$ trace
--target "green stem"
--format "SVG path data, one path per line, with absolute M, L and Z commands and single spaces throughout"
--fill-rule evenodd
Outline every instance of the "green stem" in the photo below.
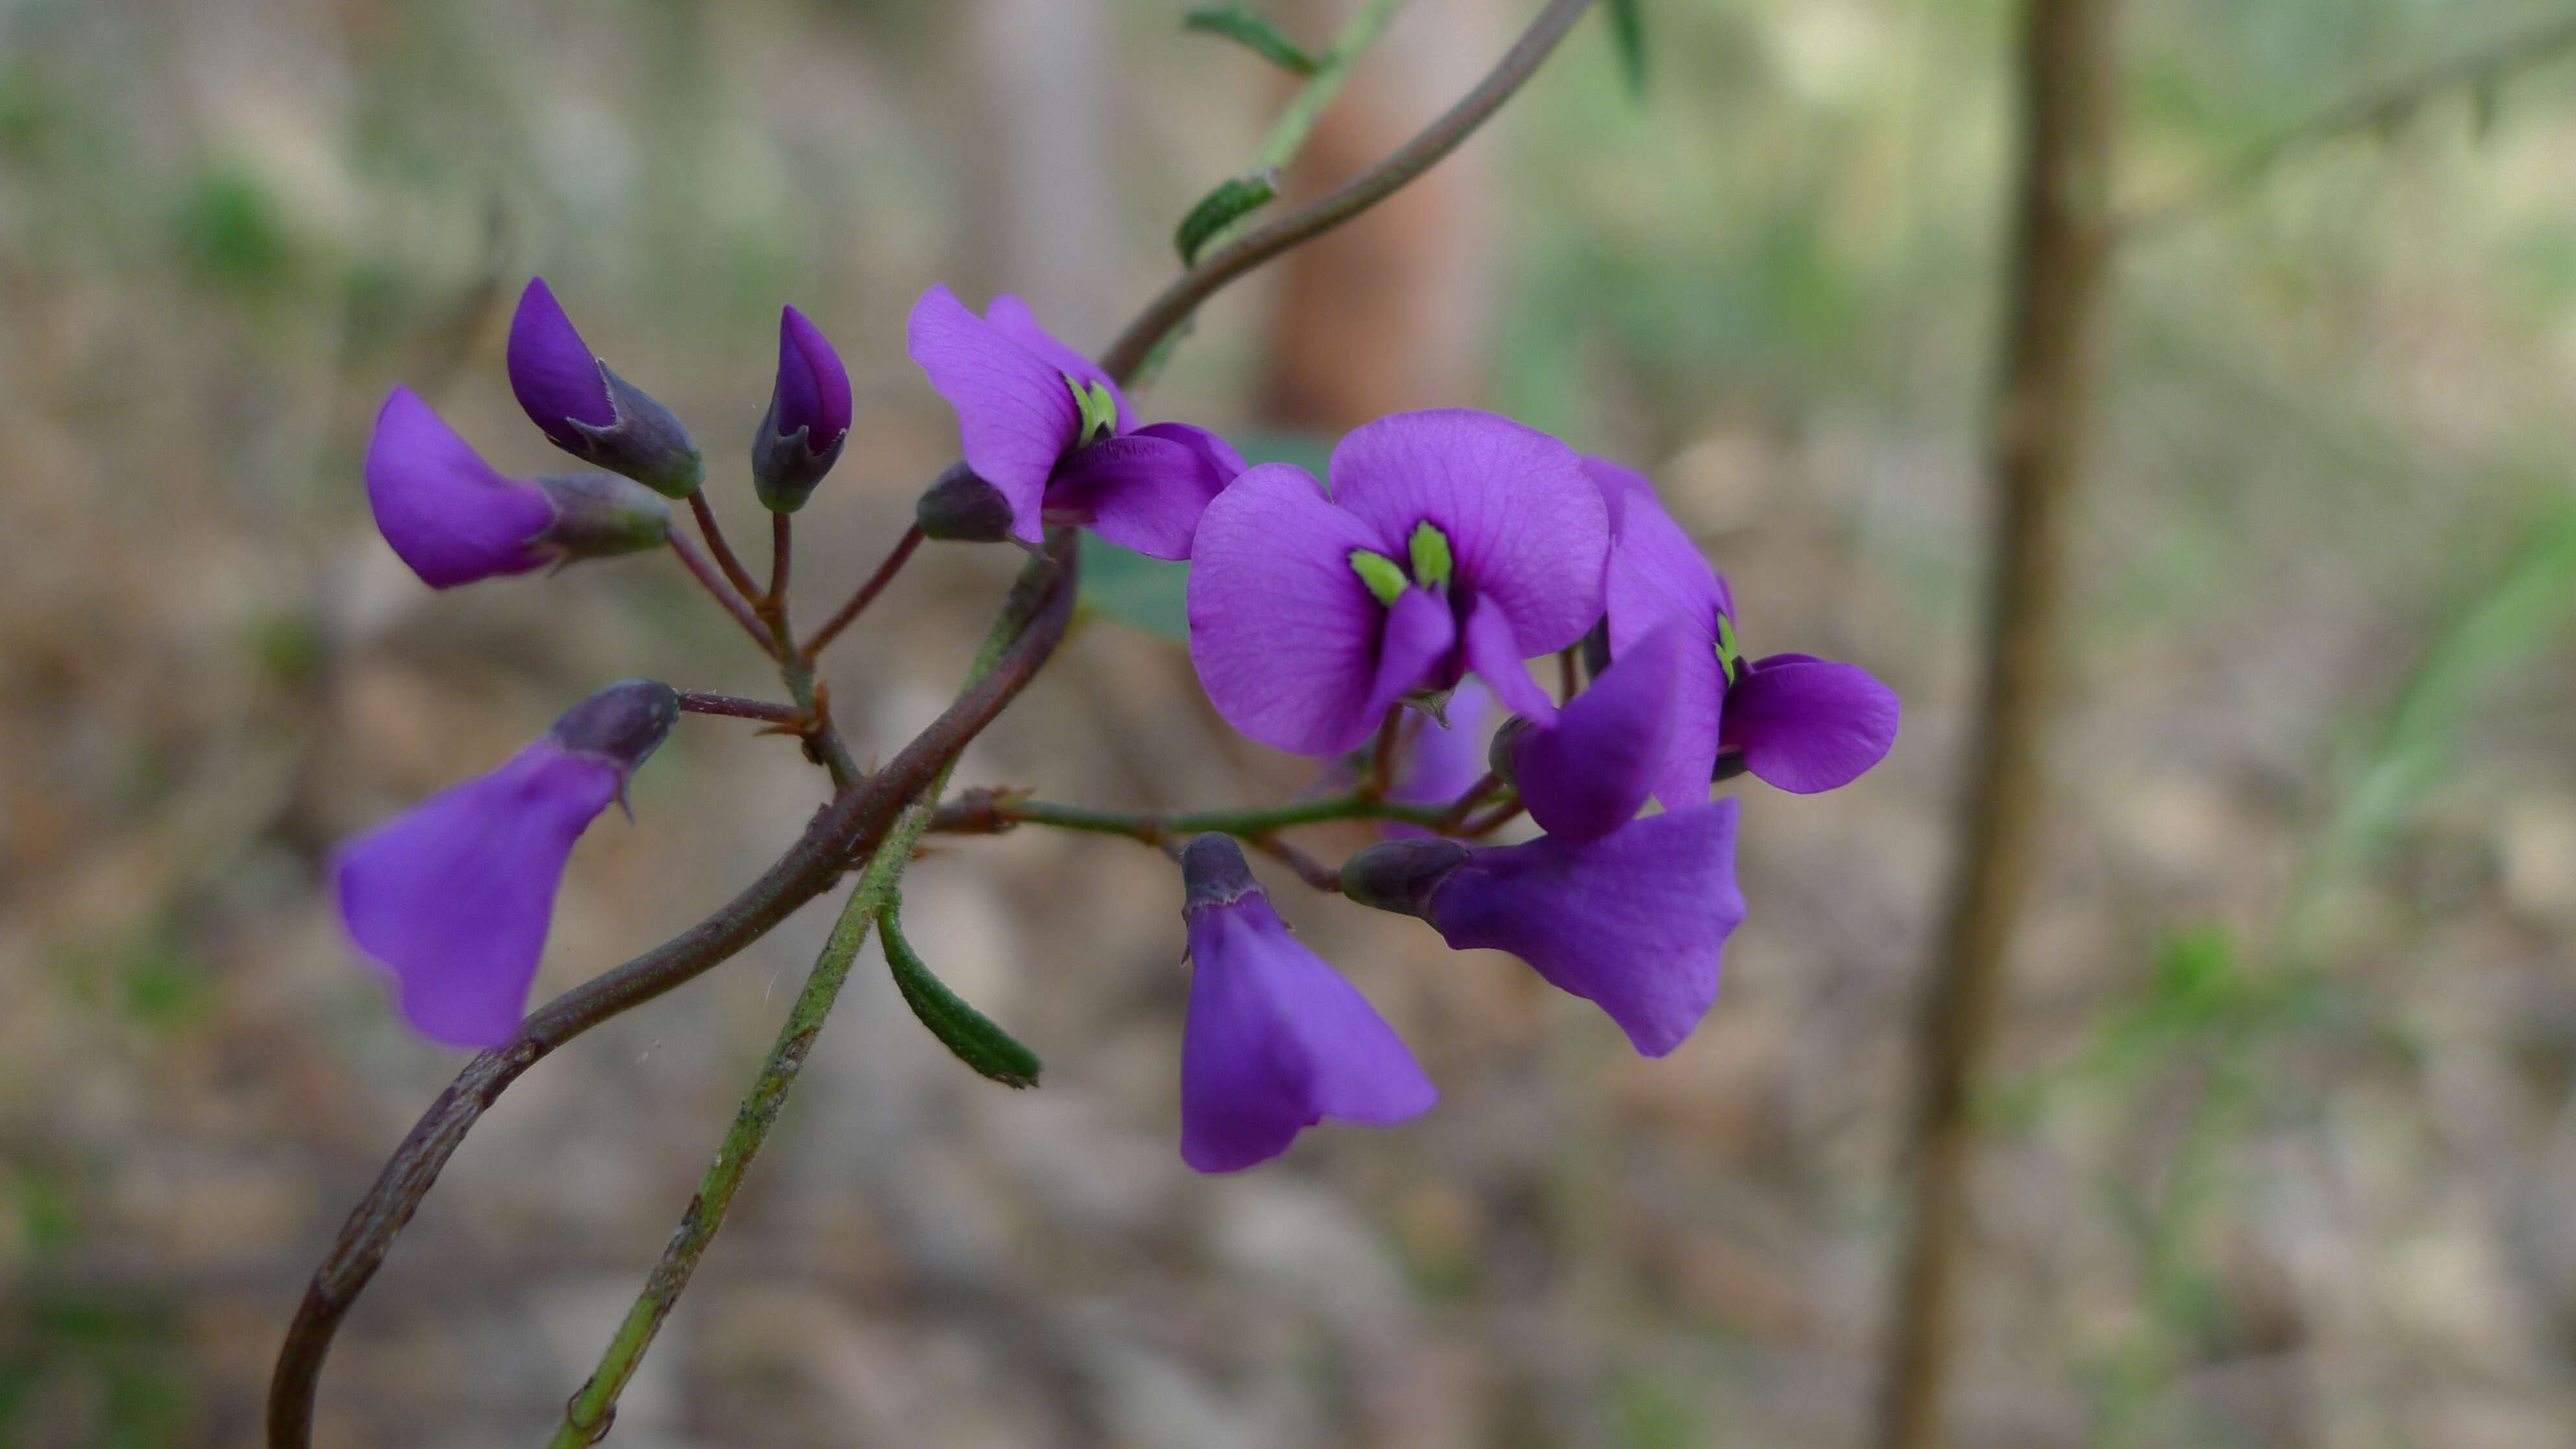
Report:
M 768 1057 L 698 1187 L 678 1228 L 590 1378 L 566 1406 L 565 1418 L 551 1442 L 552 1449 L 584 1449 L 606 1435 L 616 1404 L 722 1222 L 750 1165 L 774 1127 L 788 1093 L 843 986 L 851 966 L 880 908 L 888 901 L 931 812 L 916 801 L 871 858 L 796 1001 Z
M 1351 69 L 1386 27 L 1405 0 L 1368 0 L 1336 37 L 1330 49 L 1320 58 L 1316 71 L 1281 113 L 1256 157 L 1256 172 L 1276 172 L 1284 169 L 1295 157 L 1321 114 L 1341 88 Z
M 615 1405 L 720 1226 L 750 1164 L 763 1145 L 876 917 L 890 904 L 916 845 L 934 821 L 936 803 L 955 767 L 953 758 L 903 811 L 867 863 L 772 1048 L 668 1245 L 589 1379 L 569 1402 L 550 1449 L 584 1449 L 604 1437 L 613 1422 Z M 1033 612 L 1040 590 L 1016 590 L 969 669 L 968 690 L 988 677 Z
M 1255 840 L 1293 826 L 1349 820 L 1396 820 L 1429 828 L 1449 812 L 1449 806 L 1364 798 L 1356 793 L 1266 807 L 1174 813 L 1124 812 L 1032 801 L 996 805 L 992 812 L 996 829 L 1024 823 L 1128 837 L 1150 845 L 1214 832 Z

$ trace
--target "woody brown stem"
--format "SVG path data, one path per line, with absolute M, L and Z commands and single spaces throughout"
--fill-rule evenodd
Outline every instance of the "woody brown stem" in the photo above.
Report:
M 1882 1449 L 1928 1449 L 1941 1442 L 1946 1381 L 1953 1348 L 1956 1293 L 1969 1236 L 1968 1186 L 1975 1145 L 1975 1094 L 1999 1016 L 2005 954 L 2031 881 L 2045 801 L 2045 728 L 2053 687 L 2072 507 L 2090 413 L 2093 351 L 2113 233 L 2108 207 L 2117 88 L 2111 0 L 2027 0 L 2017 75 L 2023 113 L 2011 279 L 2000 385 L 1989 419 L 1989 468 L 1996 495 L 1986 657 L 1947 917 L 1917 1040 L 1911 1234 L 1899 1270 L 1879 1439 Z

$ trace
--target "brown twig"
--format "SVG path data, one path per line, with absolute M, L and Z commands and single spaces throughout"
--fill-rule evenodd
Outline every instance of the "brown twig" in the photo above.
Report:
M 732 615 L 765 653 L 775 653 L 775 639 L 747 601 L 728 584 L 684 533 L 674 530 L 667 535 L 667 542 L 687 570 L 716 602 Z
M 478 1055 L 430 1107 L 352 1213 L 311 1283 L 280 1349 L 269 1398 L 268 1444 L 274 1449 L 304 1449 L 310 1443 L 315 1391 L 332 1334 L 465 1135 L 503 1090 L 537 1060 L 585 1030 L 675 988 L 729 958 L 833 883 L 855 858 L 874 848 L 903 804 L 919 793 L 1024 686 L 1064 636 L 1073 601 L 1070 539 L 1059 552 L 1031 560 L 1003 618 L 1020 623 L 994 669 L 881 770 L 822 810 L 792 848 L 740 896 L 684 934 L 531 1012 L 512 1042 Z
M 1468 838 L 1477 838 L 1490 833 L 1519 816 L 1525 809 L 1524 803 L 1515 792 L 1503 799 L 1484 815 L 1460 824 L 1453 833 Z
M 809 665 L 887 586 L 925 540 L 923 529 L 917 523 L 908 528 L 885 559 L 856 592 L 803 646 L 802 655 Z
M 679 693 L 679 707 L 683 712 L 766 721 L 773 724 L 794 726 L 806 720 L 806 714 L 795 706 L 714 693 L 683 691 Z
M 1499 774 L 1489 771 L 1459 796 L 1430 828 L 1436 833 L 1445 835 L 1458 833 L 1464 822 L 1477 806 L 1503 787 L 1504 782 Z
M 1402 706 L 1393 706 L 1387 711 L 1374 738 L 1369 764 L 1355 791 L 1361 798 L 1373 800 L 1384 797 L 1393 786 L 1403 724 L 1410 711 Z
M 1379 163 L 1329 193 L 1247 233 L 1205 257 L 1156 297 L 1101 358 L 1103 368 L 1122 380 L 1136 371 L 1170 333 L 1187 323 L 1199 306 L 1226 284 L 1270 258 L 1351 220 L 1437 164 L 1487 120 L 1530 76 L 1587 9 L 1592 0 L 1551 0 L 1485 78 L 1448 112 Z
M 760 609 L 764 618 L 775 621 L 783 631 L 784 625 L 785 595 L 788 586 L 792 557 L 792 514 L 775 511 L 772 515 L 773 563 L 770 583 Z
M 1996 493 L 1985 669 L 1945 931 L 1919 1030 L 1912 1150 L 1915 1179 L 1910 1237 L 1899 1272 L 1879 1443 L 1886 1449 L 1927 1449 L 1940 1441 L 1955 1289 L 1965 1244 L 1977 1077 L 1996 1028 L 2006 947 L 2030 884 L 2045 795 L 2044 727 L 2053 681 L 2071 510 L 2089 418 L 2093 345 L 2114 234 L 2106 209 L 2118 91 L 2111 0 L 2028 0 L 2017 73 L 2024 114 L 2005 354 L 1989 424 L 1989 464 Z
M 1248 843 L 1290 867 L 1309 887 L 1331 894 L 1339 894 L 1342 889 L 1339 867 L 1330 866 L 1274 835 L 1250 837 Z
M 688 502 L 707 548 L 724 576 L 744 600 L 758 600 L 762 593 L 731 548 L 701 488 L 689 495 Z

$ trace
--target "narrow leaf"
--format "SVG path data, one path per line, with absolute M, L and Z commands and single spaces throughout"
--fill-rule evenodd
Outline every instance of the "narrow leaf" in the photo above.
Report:
M 1175 244 L 1185 266 L 1194 265 L 1201 250 L 1229 225 L 1275 198 L 1278 194 L 1274 178 L 1266 174 L 1229 178 L 1203 197 L 1184 218 L 1175 233 Z
M 1300 76 L 1311 76 L 1321 67 L 1318 60 L 1294 43 L 1267 19 L 1240 5 L 1193 10 L 1185 16 L 1184 29 L 1214 33 L 1239 42 L 1275 64 Z
M 882 942 L 895 983 L 915 1015 L 958 1059 L 983 1076 L 1015 1089 L 1036 1086 L 1041 1067 L 1038 1057 L 954 993 L 931 972 L 899 930 L 899 899 L 890 901 L 878 917 Z
M 1608 21 L 1621 68 L 1633 97 L 1643 99 L 1646 88 L 1646 62 L 1643 14 L 1643 0 L 1607 0 Z

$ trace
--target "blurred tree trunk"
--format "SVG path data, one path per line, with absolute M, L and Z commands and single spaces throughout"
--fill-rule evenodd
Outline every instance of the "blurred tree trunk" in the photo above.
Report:
M 1086 353 L 1106 341 L 1126 300 L 1107 280 L 1118 276 L 1109 153 L 1109 43 L 1115 26 L 1103 0 L 978 0 L 968 17 L 968 37 L 987 146 L 973 211 L 985 252 L 972 260 L 987 270 L 992 289 L 1019 293 L 1046 327 Z
M 1494 291 L 1493 197 L 1496 170 L 1489 137 L 1476 139 L 1390 201 L 1284 259 L 1260 413 L 1276 425 L 1335 434 L 1393 410 L 1472 404 L 1481 394 Z M 1501 47 L 1492 0 L 1407 5 L 1320 120 L 1285 183 L 1290 204 L 1327 191 L 1409 139 L 1471 86 Z M 1302 0 L 1279 17 L 1311 45 L 1324 45 L 1354 8 L 1350 0 Z
M 2090 412 L 2094 343 L 2111 240 L 2110 171 L 2118 96 L 2112 0 L 2025 0 L 2018 77 L 2023 123 L 2001 376 L 1989 423 L 1988 450 L 1995 497 L 1985 673 L 1942 949 L 1920 1027 L 1912 1237 L 1899 1276 L 1881 1440 L 1886 1449 L 1928 1449 L 1942 1440 L 1944 1387 L 1953 1344 L 1954 1297 L 1966 1248 L 1977 1082 L 1995 1031 L 2012 928 L 2028 893 L 2045 798 L 2044 735 L 2053 686 L 2071 509 Z

